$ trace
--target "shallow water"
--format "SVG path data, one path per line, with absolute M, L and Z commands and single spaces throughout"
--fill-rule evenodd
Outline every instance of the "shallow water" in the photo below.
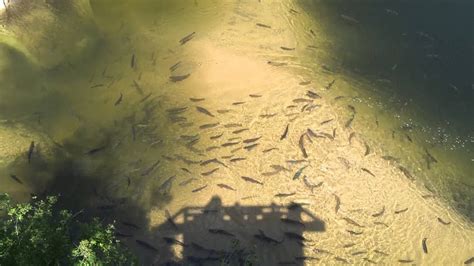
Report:
M 396 263 L 400 260 L 412 260 L 415 264 L 434 265 L 460 264 L 473 255 L 472 136 L 472 128 L 460 126 L 462 119 L 452 119 L 452 126 L 441 122 L 454 115 L 433 120 L 429 106 L 414 95 L 406 96 L 404 88 L 417 85 L 400 78 L 404 74 L 386 75 L 396 63 L 401 68 L 411 62 L 386 62 L 384 71 L 374 71 L 376 59 L 363 64 L 364 52 L 374 47 L 382 51 L 394 40 L 364 43 L 364 39 L 373 40 L 387 33 L 379 33 L 359 15 L 323 2 L 297 1 L 141 1 L 77 1 L 73 7 L 50 8 L 38 5 L 5 22 L 1 54 L 1 78 L 5 86 L 0 92 L 2 175 L 0 181 L 4 190 L 19 200 L 27 200 L 30 193 L 60 193 L 66 206 L 74 209 L 87 208 L 89 215 L 99 215 L 108 220 L 118 220 L 118 232 L 134 235 L 123 240 L 140 255 L 144 264 L 220 255 L 217 250 L 231 250 L 233 237 L 209 233 L 208 229 L 224 229 L 232 233 L 241 245 L 256 252 L 261 264 L 272 265 L 282 262 L 313 265 L 316 259 L 297 260 L 302 256 L 314 257 L 326 264 L 339 264 L 346 260 L 352 264 Z M 267 244 L 254 237 L 260 230 L 282 244 Z M 286 216 L 304 221 L 305 227 L 285 224 L 279 219 Z M 288 231 L 305 235 L 304 246 L 283 233 Z M 136 243 L 136 239 L 146 241 L 160 250 L 153 253 Z M 38 27 L 29 35 L 21 34 L 18 24 Z M 32 139 L 37 146 L 29 164 L 26 155 Z M 179 238 L 186 246 L 167 244 L 163 237 Z M 292 202 L 302 203 L 305 210 L 285 208 Z M 170 212 L 178 228 L 168 223 L 164 209 Z M 363 10 L 386 12 L 384 7 L 370 6 Z M 14 173 L 24 182 L 22 186 L 8 176 Z M 142 229 L 136 230 L 119 221 L 133 222 Z M 183 45 L 179 40 L 193 32 L 192 38 Z M 427 237 L 428 253 L 424 253 L 421 242 Z M 189 75 L 186 79 L 174 82 L 169 78 Z M 303 144 L 307 154 L 306 159 L 299 144 L 304 133 Z M 212 250 L 198 250 L 193 242 Z M 264 184 L 243 180 L 244 175 Z M 427 161 L 428 152 L 438 162 Z M 60 27 L 50 21 L 64 21 Z M 400 167 L 410 172 L 406 176 Z M 394 160 L 382 159 L 392 155 Z

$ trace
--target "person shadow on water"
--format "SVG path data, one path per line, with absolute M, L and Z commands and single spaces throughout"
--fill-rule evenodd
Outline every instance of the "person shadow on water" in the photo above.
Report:
M 326 229 L 324 222 L 313 215 L 302 206 L 295 203 L 285 206 L 273 204 L 266 206 L 242 206 L 237 203 L 232 206 L 223 206 L 220 197 L 214 196 L 205 207 L 187 207 L 168 217 L 167 221 L 152 230 L 157 238 L 157 251 L 150 263 L 156 265 L 303 265 L 317 259 L 303 252 L 305 248 L 310 248 L 315 240 L 307 238 L 302 234 L 306 231 L 311 232 L 322 232 Z

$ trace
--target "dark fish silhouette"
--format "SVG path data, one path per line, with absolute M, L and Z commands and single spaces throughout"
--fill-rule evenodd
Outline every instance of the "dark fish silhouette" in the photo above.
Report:
M 474 263 L 474 257 L 472 257 L 468 259 L 464 262 L 465 265 L 469 264 Z
M 278 66 L 284 66 L 288 64 L 284 62 L 280 62 L 268 61 L 267 64 L 274 66 L 280 67 Z
M 230 162 L 236 162 L 246 160 L 246 158 L 242 157 L 238 157 L 240 158 L 236 158 L 230 159 Z
M 224 127 L 226 128 L 241 127 L 242 127 L 242 124 L 236 123 L 228 123 L 230 124 L 225 124 Z
M 334 84 L 336 80 L 334 80 L 330 82 L 326 87 L 327 90 L 331 89 Z
M 407 208 L 401 210 L 397 210 L 393 213 L 398 214 L 408 211 L 407 210 L 409 209 Z
M 282 140 L 286 138 L 288 134 L 289 129 L 289 125 L 288 123 L 283 133 L 280 138 L 280 140 Z
M 254 98 L 258 98 L 262 97 L 262 95 L 256 94 L 249 94 L 250 97 Z
M 232 110 L 226 109 L 221 109 L 216 111 L 219 112 L 217 113 L 224 114 L 229 112 Z
M 389 155 L 385 155 L 380 157 L 383 159 L 389 161 L 397 162 L 398 164 L 399 160 L 399 159 L 395 157 Z
M 233 134 L 237 134 L 241 133 L 245 131 L 248 131 L 250 129 L 246 128 L 242 128 L 244 129 L 240 129 L 238 130 L 232 131 Z
M 386 224 L 382 222 L 374 222 L 375 225 L 382 225 L 388 228 L 389 226 Z
M 87 155 L 92 155 L 97 153 L 105 149 L 106 149 L 107 146 L 106 145 L 96 148 L 93 149 L 88 151 L 89 152 L 84 153 Z
M 219 170 L 219 168 L 215 168 L 207 172 L 201 173 L 201 175 L 206 176 L 208 176 L 214 173 Z
M 293 179 L 294 180 L 298 179 L 301 175 L 304 170 L 304 169 L 308 167 L 308 165 L 302 167 L 298 170 L 296 170 L 298 171 L 294 174 Z
M 424 253 L 428 254 L 426 253 L 428 253 L 427 242 L 426 244 L 427 238 L 424 238 L 422 241 L 422 246 Z
M 257 137 L 255 138 L 246 139 L 242 142 L 248 144 L 259 140 L 261 137 Z
M 215 135 L 210 137 L 211 140 L 217 139 L 223 136 L 224 133 L 220 133 L 222 134 Z
M 353 220 L 347 217 L 343 217 L 342 219 L 346 221 L 348 223 L 354 226 L 361 227 L 359 228 L 363 228 L 366 227 L 359 224 Z
M 198 127 L 201 129 L 206 129 L 215 127 L 219 125 L 220 123 L 218 122 L 216 123 L 205 124 Z
M 309 181 L 305 175 L 303 178 L 303 180 L 305 184 L 311 191 L 313 194 L 314 189 L 319 187 L 323 185 L 325 183 L 322 181 L 317 184 L 313 184 L 310 182 Z
M 32 158 L 33 153 L 35 148 L 35 143 L 33 140 L 30 144 L 27 155 L 28 163 L 30 163 Z
M 344 244 L 343 248 L 348 248 L 352 247 L 356 245 L 355 243 L 350 243 L 345 245 Z
M 335 257 L 335 260 L 340 262 L 348 264 L 349 263 L 348 260 L 345 259 L 340 257 Z
M 169 211 L 165 209 L 165 216 L 166 218 L 168 223 L 176 230 L 178 230 L 178 227 L 172 218 L 172 217 Z
M 139 85 L 137 81 L 133 80 L 133 83 L 135 84 L 133 84 L 135 88 L 140 95 L 143 95 L 144 94 L 142 89 L 140 85 Z
M 199 187 L 193 190 L 192 189 L 192 193 L 195 193 L 201 191 L 207 187 L 209 185 L 205 185 L 200 187 Z
M 361 168 L 361 170 L 373 176 L 374 177 L 376 176 L 369 170 L 365 168 Z
M 280 48 L 283 50 L 288 51 L 292 51 L 296 49 L 294 48 L 293 48 L 281 46 Z
M 190 76 L 190 73 L 183 75 L 170 76 L 169 79 L 172 82 L 178 82 L 182 81 L 186 79 Z
M 260 23 L 256 23 L 257 26 L 265 28 L 271 28 L 271 26 L 264 24 Z
M 378 217 L 383 215 L 385 211 L 385 206 L 383 206 L 382 210 L 377 213 L 371 215 L 374 217 Z
M 399 259 L 398 262 L 403 263 L 412 263 L 413 261 L 414 260 L 406 259 Z
M 116 106 L 121 103 L 123 98 L 123 94 L 121 92 L 119 97 L 114 104 L 114 106 Z
M 235 141 L 237 142 L 228 142 L 221 145 L 223 147 L 227 147 L 237 145 L 241 142 L 239 141 Z
M 250 177 L 245 176 L 241 176 L 241 178 L 245 181 L 256 184 L 263 185 L 263 182 L 257 180 Z
M 245 149 L 249 151 L 258 146 L 260 144 L 257 143 L 256 143 L 242 147 Z
M 134 237 L 133 236 L 132 234 L 126 234 L 116 231 L 115 234 L 115 236 L 120 237 L 128 237 L 126 238 L 130 237 Z
M 225 230 L 221 229 L 210 229 L 208 230 L 210 233 L 224 235 L 226 236 L 235 237 L 235 235 Z
M 226 165 L 216 158 L 212 159 L 211 159 L 201 162 L 200 165 L 202 166 L 209 165 L 207 164 L 214 163 L 219 164 L 225 167 L 227 167 Z
M 145 248 L 152 251 L 158 252 L 158 249 L 153 246 L 147 242 L 137 239 L 136 242 L 136 243 Z
M 315 92 L 308 90 L 306 94 L 306 96 L 310 97 L 308 98 L 316 99 L 320 99 L 321 97 L 320 95 Z
M 196 110 L 199 112 L 209 116 L 214 117 L 214 115 L 206 109 L 202 107 L 198 106 L 197 105 Z
M 10 177 L 18 183 L 20 184 L 24 184 L 23 183 L 16 175 L 12 174 L 10 174 Z
M 365 254 L 368 252 L 366 251 L 357 251 L 355 252 L 354 252 L 350 255 L 354 256 L 361 255 L 361 254 Z
M 171 66 L 169 69 L 171 72 L 175 71 L 179 66 L 181 63 L 181 61 L 178 61 L 178 62 Z
M 188 98 L 193 102 L 198 102 L 203 101 L 206 99 L 204 98 Z
M 139 226 L 133 223 L 128 222 L 124 221 L 120 222 L 125 226 L 130 227 L 134 229 L 135 229 L 139 230 L 140 228 Z
M 259 230 L 259 234 L 255 234 L 254 237 L 255 238 L 264 242 L 274 244 L 279 244 L 283 242 L 283 240 L 279 241 L 270 237 L 266 236 L 264 232 L 261 230 Z
M 349 135 L 349 140 L 348 138 L 349 144 L 352 144 L 352 140 L 355 136 L 356 134 L 357 133 L 353 132 Z
M 366 155 L 370 154 L 370 148 L 368 144 L 364 141 L 365 151 L 364 156 L 368 156 Z
M 246 102 L 240 101 L 238 102 L 233 102 L 232 105 L 241 105 L 245 103 Z
M 399 170 L 410 180 L 414 180 L 414 178 L 408 170 L 409 169 L 404 168 L 406 167 L 400 166 L 399 165 Z
M 352 235 L 360 235 L 364 232 L 358 232 L 350 230 L 345 230 Z
M 334 193 L 334 195 L 336 202 L 335 209 L 335 213 L 337 213 L 340 208 L 341 203 L 340 198 L 336 195 Z
M 437 220 L 444 225 L 448 225 L 452 223 L 451 222 L 447 222 L 442 219 L 439 217 L 438 216 Z
M 193 38 L 195 34 L 195 32 L 193 32 L 180 39 L 179 43 L 182 45 L 183 45 L 192 39 L 193 39 Z
M 294 192 L 290 193 L 281 193 L 275 194 L 275 197 L 280 197 L 280 198 L 293 196 L 297 194 Z
M 142 172 L 141 176 L 145 176 L 150 174 L 156 167 L 160 162 L 160 160 L 159 160 L 156 162 L 144 171 Z
M 136 61 L 135 54 L 133 54 L 131 58 L 131 61 L 130 65 L 132 69 L 134 69 L 136 65 Z
M 168 237 L 163 237 L 163 240 L 168 244 L 173 245 L 171 244 L 176 244 L 184 247 L 189 246 L 184 243 L 174 238 Z
M 299 83 L 299 85 L 304 86 L 311 84 L 311 81 L 303 81 Z
M 228 185 L 221 183 L 220 183 L 216 185 L 218 186 L 218 187 L 229 190 L 234 191 L 236 191 L 236 189 Z
M 334 120 L 335 119 L 330 119 L 323 121 L 319 124 L 322 125 L 323 125 L 330 122 Z
M 270 148 L 262 151 L 263 153 L 267 153 L 274 150 L 278 150 L 278 148 Z

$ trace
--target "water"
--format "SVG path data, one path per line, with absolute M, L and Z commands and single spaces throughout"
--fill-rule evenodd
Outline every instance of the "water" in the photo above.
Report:
M 143 1 L 80 1 L 54 8 L 40 4 L 21 10 L 21 15 L 3 21 L 0 77 L 4 86 L 0 92 L 2 187 L 18 200 L 27 200 L 30 193 L 61 193 L 65 207 L 88 210 L 88 215 L 99 215 L 108 221 L 118 220 L 118 232 L 134 235 L 123 241 L 139 254 L 144 264 L 193 257 L 210 258 L 232 248 L 231 236 L 209 233 L 207 229 L 223 229 L 234 234 L 242 246 L 255 251 L 261 262 L 270 265 L 286 261 L 302 263 L 297 256 L 317 257 L 321 263 L 341 263 L 343 259 L 356 264 L 368 264 L 372 261 L 390 264 L 412 259 L 417 264 L 459 264 L 473 255 L 472 144 L 472 99 L 470 58 L 463 55 L 472 48 L 471 34 L 465 34 L 455 26 L 465 24 L 470 14 L 453 17 L 450 27 L 428 23 L 419 25 L 412 21 L 426 6 L 370 5 L 307 1 Z M 425 20 L 433 22 L 446 7 L 433 4 Z M 285 239 L 282 244 L 266 244 L 255 237 L 259 231 L 278 241 Z M 305 235 L 305 247 L 286 235 L 288 231 Z M 305 222 L 306 227 L 284 224 L 279 218 L 287 217 Z M 318 136 L 303 137 L 307 159 L 299 146 L 300 138 L 309 128 Z M 146 250 L 135 239 L 146 241 L 159 249 L 157 253 Z M 163 237 L 177 238 L 187 246 L 167 244 Z M 36 149 L 29 164 L 26 154 L 33 139 Z M 452 4 L 452 13 L 467 9 L 463 2 Z M 286 209 L 290 202 L 302 202 L 303 209 Z M 195 36 L 182 46 L 179 41 L 193 31 Z M 121 220 L 138 224 L 140 231 L 123 225 Z M 173 83 L 169 77 L 188 75 L 187 79 Z M 462 36 L 455 49 L 449 49 L 453 38 Z M 428 254 L 423 253 L 421 240 L 427 238 Z M 167 221 L 165 209 L 169 211 L 177 228 Z M 19 185 L 8 174 L 16 174 L 25 184 Z M 412 182 L 400 169 L 400 165 L 414 177 Z M 242 176 L 250 177 L 264 185 L 245 181 Z M 196 107 L 206 108 L 211 114 L 200 113 Z M 426 54 L 438 54 L 440 59 L 426 58 Z M 296 172 L 304 167 L 301 176 L 293 180 Z M 308 96 L 308 89 L 322 98 Z M 209 249 L 200 251 L 193 242 Z M 304 264 L 312 265 L 317 261 L 307 259 Z M 427 161 L 429 153 L 437 162 Z M 20 26 L 28 25 L 26 35 Z M 281 138 L 288 124 L 288 135 Z M 396 161 L 381 158 L 388 155 Z M 386 8 L 399 14 L 387 13 Z

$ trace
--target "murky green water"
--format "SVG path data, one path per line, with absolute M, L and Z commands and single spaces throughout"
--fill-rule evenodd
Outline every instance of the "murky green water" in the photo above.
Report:
M 19 200 L 27 200 L 30 194 L 61 193 L 65 206 L 75 209 L 87 208 L 89 215 L 99 215 L 108 221 L 117 220 L 119 233 L 126 235 L 124 242 L 142 256 L 143 264 L 177 261 L 190 263 L 196 260 L 214 265 L 223 251 L 232 249 L 232 239 L 238 239 L 243 247 L 255 251 L 262 265 L 275 265 L 279 263 L 311 264 L 372 263 L 394 264 L 406 261 L 426 265 L 460 264 L 473 255 L 472 126 L 461 127 L 468 119 L 451 117 L 465 107 L 436 116 L 420 96 L 405 93 L 407 87 L 420 85 L 418 80 L 410 81 L 400 69 L 410 65 L 410 60 L 394 55 L 384 64 L 380 58 L 367 59 L 368 51 L 416 51 L 400 36 L 379 40 L 386 32 L 379 33 L 369 21 L 380 17 L 364 16 L 363 12 L 380 12 L 391 19 L 404 21 L 402 13 L 393 15 L 393 6 L 370 6 L 352 13 L 350 8 L 309 1 L 109 1 L 105 0 L 58 5 L 18 1 L 4 12 L 0 56 L 0 111 L 1 187 Z M 154 253 L 135 241 L 145 241 L 159 249 Z M 171 245 L 162 237 L 173 237 L 185 243 Z M 27 155 L 31 140 L 36 144 L 29 163 Z M 303 209 L 286 207 L 292 202 L 302 203 Z M 460 105 L 470 106 L 472 99 L 466 96 Z M 263 240 L 260 231 L 279 243 Z M 15 174 L 24 184 L 13 181 L 10 174 Z M 169 212 L 176 226 L 168 221 L 165 209 Z M 421 243 L 425 237 L 428 249 L 426 254 Z M 304 226 L 282 218 L 304 221 Z M 222 229 L 232 235 L 208 229 Z M 417 29 L 405 34 L 416 36 Z

